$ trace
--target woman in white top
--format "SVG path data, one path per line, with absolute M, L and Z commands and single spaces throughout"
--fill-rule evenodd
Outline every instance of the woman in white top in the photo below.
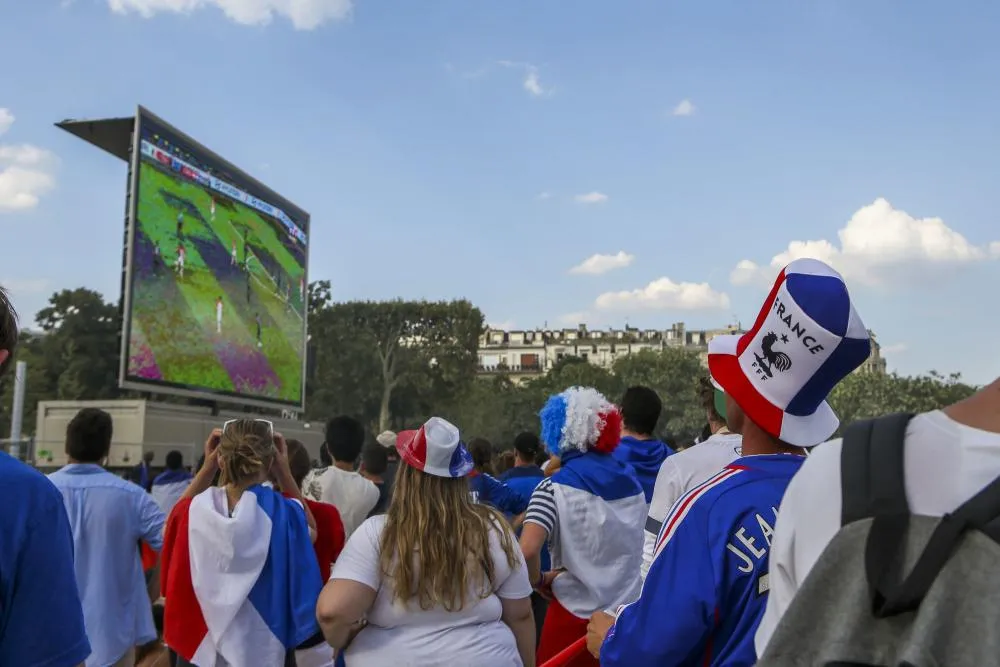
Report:
M 466 477 L 474 465 L 454 425 L 435 416 L 418 430 L 398 434 L 398 451 L 404 464 L 399 467 L 388 513 L 367 519 L 351 537 L 333 569 L 331 579 L 320 596 L 317 612 L 323 632 L 331 645 L 344 652 L 349 667 L 459 666 L 534 667 L 535 634 L 526 566 L 511 529 L 496 510 L 472 502 Z

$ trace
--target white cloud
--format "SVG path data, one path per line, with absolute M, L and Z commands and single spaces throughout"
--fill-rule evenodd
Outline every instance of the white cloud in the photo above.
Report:
M 2 135 L 11 127 L 14 122 L 15 118 L 9 110 L 5 108 L 0 108 L 0 135 Z
M 688 99 L 684 99 L 674 107 L 671 114 L 676 117 L 682 117 L 694 115 L 696 108 L 694 104 Z
M 347 19 L 352 13 L 353 0 L 108 0 L 108 5 L 113 12 L 124 14 L 134 12 L 145 18 L 150 18 L 156 14 L 164 12 L 186 14 L 211 6 L 218 7 L 230 20 L 243 25 L 268 25 L 276 15 L 286 17 L 297 30 L 312 30 L 327 22 Z
M 605 194 L 598 191 L 593 191 L 588 193 L 576 195 L 574 199 L 576 202 L 584 204 L 593 204 L 604 203 L 608 201 L 609 197 Z
M 541 96 L 545 95 L 547 91 L 541 84 L 537 68 L 533 67 L 528 67 L 526 75 L 523 83 L 524 89 L 534 96 Z
M 706 283 L 675 282 L 666 277 L 662 277 L 641 288 L 629 291 L 609 292 L 599 295 L 595 302 L 596 308 L 608 310 L 612 309 L 685 310 L 729 309 L 730 303 L 729 298 L 726 294 L 714 290 Z
M 948 227 L 941 218 L 915 218 L 906 212 L 894 208 L 886 199 L 881 198 L 858 210 L 838 233 L 839 246 L 827 240 L 791 241 L 786 250 L 772 258 L 768 266 L 761 266 L 750 260 L 740 260 L 729 277 L 734 284 L 770 284 L 780 269 L 793 260 L 806 257 L 818 259 L 836 268 L 849 282 L 873 286 L 905 282 L 906 277 L 917 277 L 934 268 L 951 268 L 991 258 L 1000 258 L 1000 241 L 984 247 L 974 245 L 958 232 Z
M 519 69 L 524 72 L 523 87 L 529 94 L 535 97 L 542 97 L 551 95 L 553 91 L 551 87 L 547 87 L 542 84 L 538 67 L 529 63 L 502 60 L 497 62 L 501 67 Z
M 0 213 L 33 208 L 39 203 L 40 196 L 51 190 L 55 184 L 53 173 L 57 160 L 54 155 L 43 149 L 25 144 L 20 145 L 0 144 Z M 7 109 L 0 108 L 0 135 L 8 131 L 15 121 L 15 116 Z
M 906 342 L 885 345 L 882 345 L 880 350 L 882 355 L 900 354 L 905 352 L 909 347 Z
M 624 251 L 620 251 L 615 254 L 594 254 L 579 264 L 570 269 L 569 273 L 573 274 L 600 275 L 616 269 L 625 268 L 633 263 L 635 256 Z
M 547 192 L 548 191 L 544 191 L 536 195 L 535 199 L 540 200 L 546 200 L 551 198 L 551 193 Z

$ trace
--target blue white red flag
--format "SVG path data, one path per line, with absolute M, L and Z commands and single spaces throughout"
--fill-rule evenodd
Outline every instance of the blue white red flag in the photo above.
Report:
M 213 487 L 192 499 L 183 499 L 176 505 L 167 524 L 162 559 L 162 590 L 165 597 L 164 638 L 166 644 L 191 664 L 202 667 L 284 664 L 286 654 L 319 632 L 314 610 L 322 585 L 303 510 L 297 501 L 286 499 L 272 489 L 259 485 L 246 490 L 230 516 L 225 490 Z

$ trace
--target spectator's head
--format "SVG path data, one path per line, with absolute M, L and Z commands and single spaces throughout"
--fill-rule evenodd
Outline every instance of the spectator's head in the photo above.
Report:
M 645 438 L 653 437 L 662 409 L 662 403 L 656 392 L 648 387 L 640 386 L 635 386 L 628 388 L 622 399 L 621 408 L 623 431 L 633 435 Z
M 165 465 L 167 470 L 176 471 L 181 470 L 183 466 L 183 456 L 181 452 L 177 450 L 172 450 L 166 454 Z
M 321 466 L 325 467 L 329 467 L 333 464 L 333 460 L 325 444 L 320 448 L 320 462 Z
M 510 450 L 505 450 L 495 457 L 494 466 L 494 470 L 497 475 L 503 475 L 508 470 L 516 466 L 516 456 L 514 451 Z
M 473 468 L 472 458 L 461 441 L 458 429 L 445 420 L 433 417 L 418 430 L 400 433 L 398 448 L 401 461 L 380 542 L 380 566 L 393 588 L 393 598 L 405 604 L 415 602 L 422 609 L 441 607 L 448 611 L 457 611 L 463 608 L 470 593 L 490 586 L 497 573 L 497 565 L 490 555 L 490 545 L 499 542 L 509 567 L 517 567 L 518 547 L 511 531 L 499 529 L 503 522 L 499 513 L 487 505 L 473 502 L 466 477 Z
M 481 438 L 473 438 L 468 444 L 468 450 L 471 455 L 475 469 L 480 473 L 493 475 L 494 471 L 492 466 L 493 448 L 491 444 L 488 440 Z
M 388 450 L 380 444 L 376 443 L 372 443 L 365 446 L 362 451 L 362 469 L 367 475 L 375 477 L 380 477 L 384 475 L 388 467 Z
M 514 448 L 516 459 L 516 465 L 521 466 L 526 465 L 530 465 L 536 462 L 542 447 L 538 436 L 530 432 L 522 432 L 515 437 L 514 444 Z
M 6 373 L 12 363 L 18 342 L 18 317 L 6 291 L 0 286 L 0 378 Z
M 270 468 L 276 453 L 273 434 L 273 427 L 266 421 L 254 419 L 238 419 L 228 423 L 222 434 L 218 448 L 218 454 L 221 473 L 220 480 L 221 484 L 245 487 L 268 480 Z
M 144 452 L 143 457 L 143 461 L 148 465 L 150 465 L 154 462 L 155 454 L 152 450 Z
M 311 462 L 309 454 L 303 443 L 299 440 L 295 439 L 286 439 L 287 451 L 289 466 L 292 476 L 298 488 L 301 489 L 302 485 L 304 479 L 311 469 Z
M 326 445 L 333 460 L 336 463 L 355 465 L 363 447 L 365 438 L 365 430 L 361 423 L 356 419 L 346 416 L 341 416 L 330 419 L 327 423 L 325 433 Z
M 113 431 L 112 419 L 109 413 L 96 408 L 82 408 L 67 425 L 66 434 L 66 452 L 71 461 L 81 463 L 101 463 L 109 454 Z
M 725 399 L 721 392 L 714 387 L 709 377 L 700 378 L 698 387 L 701 406 L 705 412 L 708 423 L 707 428 L 710 428 L 710 435 L 713 434 L 726 426 L 725 405 Z M 702 437 L 703 440 L 708 438 Z
M 743 436 L 744 455 L 762 454 L 818 445 L 829 438 L 839 426 L 839 420 L 826 399 L 835 386 L 868 358 L 871 350 L 871 337 L 853 306 L 844 279 L 831 267 L 816 259 L 799 259 L 790 263 L 780 272 L 751 330 L 743 334 L 717 336 L 708 341 L 708 366 L 713 380 L 725 393 L 727 422 L 731 430 Z
M 622 417 L 617 407 L 612 404 L 596 389 L 584 387 L 573 387 L 549 398 L 539 414 L 541 425 L 541 440 L 550 453 L 557 456 L 570 451 L 610 453 L 618 444 L 621 433 Z

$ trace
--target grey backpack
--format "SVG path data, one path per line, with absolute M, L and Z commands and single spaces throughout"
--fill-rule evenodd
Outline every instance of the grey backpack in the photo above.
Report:
M 765 667 L 983 667 L 1000 663 L 1000 478 L 944 518 L 911 515 L 905 492 L 903 463 L 905 430 L 912 415 L 892 415 L 854 424 L 846 429 L 841 456 L 842 495 L 842 525 L 806 578 L 780 622 L 758 664 Z M 942 456 L 949 456 L 947 443 L 942 443 Z

